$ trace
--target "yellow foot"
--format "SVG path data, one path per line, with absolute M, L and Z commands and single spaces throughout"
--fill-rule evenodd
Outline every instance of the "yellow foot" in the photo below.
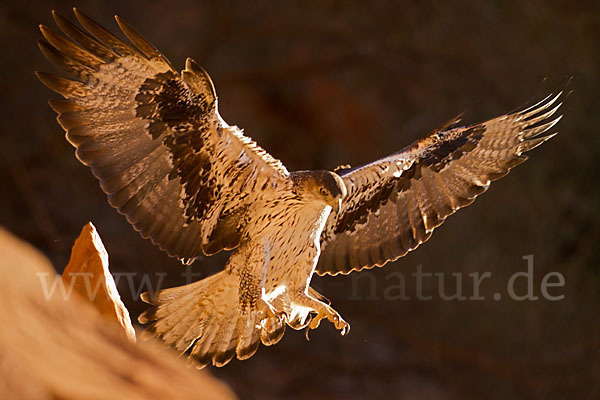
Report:
M 309 341 L 309 334 L 310 330 L 314 330 L 319 326 L 322 319 L 326 318 L 334 325 L 337 330 L 339 330 L 341 335 L 345 335 L 350 331 L 350 326 L 339 314 L 339 313 L 329 306 L 324 304 L 321 310 L 317 311 L 317 315 L 315 315 L 307 326 L 306 331 L 306 337 Z

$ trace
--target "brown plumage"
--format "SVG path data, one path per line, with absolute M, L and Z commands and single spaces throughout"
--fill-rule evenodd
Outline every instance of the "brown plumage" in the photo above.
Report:
M 561 89 L 534 105 L 475 125 L 456 127 L 461 118 L 453 119 L 443 128 L 432 133 L 393 155 L 357 168 L 344 168 L 336 171 L 344 181 L 349 193 L 340 213 L 330 218 L 322 234 L 322 251 L 316 273 L 333 275 L 383 265 L 400 257 L 429 239 L 434 228 L 442 224 L 447 216 L 472 203 L 476 197 L 488 189 L 490 182 L 505 176 L 510 169 L 527 160 L 525 153 L 553 137 L 556 133 L 547 133 L 562 117 L 555 114 L 561 105 L 560 99 L 565 92 Z
M 133 46 L 123 41 L 75 9 L 75 15 L 86 32 L 54 12 L 53 16 L 62 33 L 40 26 L 44 39 L 38 45 L 47 59 L 69 74 L 69 79 L 38 71 L 39 80 L 64 98 L 49 101 L 79 160 L 93 171 L 110 202 L 146 238 L 186 264 L 201 254 L 211 255 L 225 249 L 233 249 L 224 271 L 189 285 L 163 290 L 152 299 L 146 292 L 141 298 L 155 306 L 139 316 L 139 322 L 152 324 L 148 328 L 167 343 L 205 364 L 224 365 L 234 357 L 245 359 L 253 355 L 260 343 L 271 345 L 279 342 L 287 325 L 294 329 L 315 329 L 325 317 L 344 335 L 350 328 L 325 297 L 308 286 L 313 273 L 338 274 L 385 264 L 422 244 L 445 218 L 486 190 L 490 183 L 527 159 L 524 153 L 554 136 L 545 133 L 561 119 L 556 115 L 563 89 L 531 107 L 471 126 L 457 127 L 459 118 L 401 151 L 359 168 L 339 167 L 334 171 L 308 171 L 290 172 L 237 128 L 229 125 L 219 116 L 216 91 L 207 73 L 189 58 L 182 73 L 177 73 L 165 57 L 119 17 L 116 21 Z

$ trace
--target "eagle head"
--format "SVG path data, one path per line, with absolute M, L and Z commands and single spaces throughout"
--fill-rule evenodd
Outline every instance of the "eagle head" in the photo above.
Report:
M 335 212 L 338 212 L 347 193 L 347 190 L 343 180 L 334 172 L 323 170 L 315 171 L 302 171 L 291 173 L 296 187 L 305 199 L 312 201 L 319 201 L 332 207 Z

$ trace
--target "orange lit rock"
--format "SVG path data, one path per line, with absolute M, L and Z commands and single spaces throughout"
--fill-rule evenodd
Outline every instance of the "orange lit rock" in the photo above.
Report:
M 135 341 L 135 331 L 132 326 L 129 314 L 121 300 L 113 278 L 108 269 L 108 255 L 100 238 L 93 224 L 89 222 L 83 229 L 73 246 L 71 256 L 62 276 L 64 287 L 69 288 L 72 284 L 72 292 L 77 293 L 87 300 L 103 315 L 118 322 L 123 328 L 129 340 Z
M 229 388 L 206 372 L 187 368 L 175 353 L 154 341 L 134 343 L 127 339 L 118 325 L 110 323 L 79 296 L 72 296 L 67 300 L 56 284 L 60 281 L 49 262 L 40 252 L 12 235 L 0 227 L 0 314 L 2 318 L 0 325 L 0 399 L 73 399 L 206 399 L 215 400 L 236 398 Z M 89 237 L 93 237 L 93 226 L 86 229 Z M 74 252 L 78 258 L 78 243 Z

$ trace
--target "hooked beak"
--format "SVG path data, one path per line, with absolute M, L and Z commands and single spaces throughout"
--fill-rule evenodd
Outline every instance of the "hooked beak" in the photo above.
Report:
M 342 203 L 342 199 L 341 198 L 337 198 L 331 205 L 333 209 L 333 211 L 337 214 L 341 208 Z

